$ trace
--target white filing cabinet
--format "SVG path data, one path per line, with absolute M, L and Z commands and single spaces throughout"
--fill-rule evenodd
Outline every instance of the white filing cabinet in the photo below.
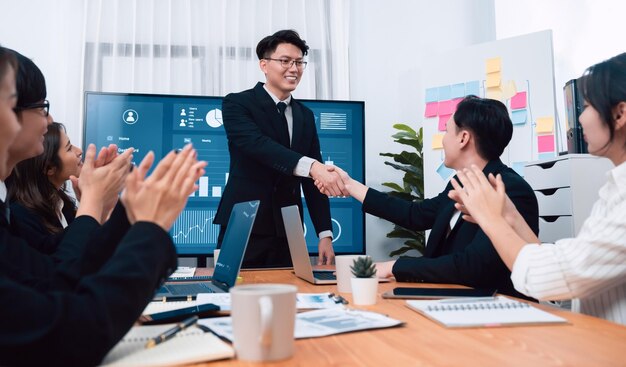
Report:
M 585 220 L 589 216 L 592 206 L 598 198 L 598 191 L 606 181 L 606 172 L 614 167 L 609 159 L 596 157 L 586 154 L 569 154 L 546 160 L 530 162 L 525 165 L 524 177 L 533 189 L 537 197 L 539 208 L 539 239 L 543 242 L 553 243 L 557 239 L 576 236 Z

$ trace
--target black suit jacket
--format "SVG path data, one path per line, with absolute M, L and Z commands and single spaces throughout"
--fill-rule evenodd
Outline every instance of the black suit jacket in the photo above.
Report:
M 292 143 L 290 147 L 284 123 L 271 96 L 265 90 L 262 83 L 258 83 L 253 89 L 227 95 L 223 101 L 223 119 L 228 141 L 230 156 L 230 169 L 229 178 L 221 199 L 214 222 L 223 226 L 227 224 L 233 205 L 239 202 L 260 199 L 260 204 L 252 232 L 256 234 L 285 236 L 281 207 L 298 204 L 302 217 L 301 185 L 311 217 L 317 233 L 331 229 L 330 211 L 328 198 L 317 190 L 311 179 L 294 176 L 293 170 L 304 155 L 322 162 L 318 136 L 312 111 L 293 98 L 291 100 L 293 119 Z
M 47 256 L 32 255 L 38 251 L 24 240 L 16 225 L 17 219 L 11 214 L 11 225 L 0 216 L 0 274 L 7 274 L 22 283 L 41 290 L 58 289 L 72 289 L 82 277 L 98 271 L 109 259 L 116 250 L 119 243 L 130 227 L 123 205 L 119 202 L 111 214 L 110 219 L 101 226 L 91 217 L 81 217 L 74 220 L 59 236 L 53 236 L 55 251 Z M 0 202 L 0 207 L 4 207 L 4 203 Z
M 59 251 L 64 250 L 74 255 L 55 258 L 38 252 L 16 237 L 10 235 L 5 222 L 0 220 L 0 349 L 0 365 L 94 365 L 101 361 L 105 354 L 128 330 L 136 320 L 157 289 L 176 266 L 175 248 L 168 234 L 153 223 L 135 223 L 114 246 L 115 250 L 113 254 L 110 249 L 93 249 L 85 244 L 96 233 L 99 226 L 92 217 L 83 216 L 76 219 L 59 245 Z M 65 279 L 57 283 L 52 279 Z M 58 264 L 55 259 L 63 261 Z
M 461 284 L 478 288 L 496 288 L 498 292 L 519 297 L 528 298 L 515 290 L 510 279 L 510 272 L 485 234 L 478 225 L 464 221 L 461 217 L 446 238 L 446 234 L 454 209 L 454 201 L 448 198 L 447 193 L 453 188 L 449 183 L 443 192 L 434 198 L 424 200 L 420 203 L 410 202 L 369 189 L 363 204 L 363 211 L 391 221 L 401 226 L 417 230 L 431 229 L 423 257 L 413 258 L 406 257 L 398 259 L 393 268 L 393 273 L 398 281 Z M 498 159 L 489 162 L 482 172 L 486 173 L 501 174 L 508 195 L 533 231 L 538 234 L 538 205 L 533 190 L 517 173 L 505 165 Z
M 61 239 L 64 235 L 65 231 L 59 219 L 53 224 L 60 230 L 55 233 L 50 232 L 44 224 L 40 215 L 18 203 L 12 203 L 10 204 L 12 218 L 11 223 L 12 230 L 16 233 L 31 246 L 41 252 L 47 254 L 51 254 L 55 252 Z M 69 226 L 73 222 L 76 212 L 76 208 L 64 206 L 63 213 Z

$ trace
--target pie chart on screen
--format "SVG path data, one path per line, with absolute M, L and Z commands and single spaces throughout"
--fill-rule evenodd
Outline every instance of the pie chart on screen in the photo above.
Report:
M 208 125 L 213 128 L 218 128 L 222 126 L 223 124 L 222 115 L 222 111 L 219 109 L 214 109 L 209 111 L 206 115 L 205 120 Z

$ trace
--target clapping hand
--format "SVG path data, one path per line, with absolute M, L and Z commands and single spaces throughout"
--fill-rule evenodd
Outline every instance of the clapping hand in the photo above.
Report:
M 93 165 L 95 168 L 103 166 L 110 163 L 117 156 L 117 152 L 118 148 L 115 144 L 111 144 L 107 147 L 102 147 L 95 160 Z M 80 201 L 82 194 L 80 187 L 79 181 L 79 177 L 72 175 L 70 177 L 71 184 L 77 200 Z
M 81 198 L 80 204 L 76 215 L 90 215 L 101 223 L 105 208 L 106 203 L 116 199 L 123 185 L 129 171 L 130 163 L 132 159 L 133 148 L 129 148 L 122 155 L 109 155 L 109 148 L 103 148 L 108 153 L 101 153 L 96 160 L 95 145 L 90 144 L 85 155 L 85 160 L 81 171 L 80 180 L 77 180 L 77 185 Z
M 447 194 L 450 198 L 456 201 L 455 205 L 456 209 L 462 211 L 464 220 L 479 224 L 486 224 L 498 217 L 505 215 L 504 209 L 512 206 L 513 210 L 517 210 L 506 194 L 504 185 L 501 175 L 486 177 L 482 171 L 476 166 L 472 165 L 470 169 L 466 168 L 457 172 L 457 177 L 460 183 L 454 178 L 450 181 L 454 189 Z

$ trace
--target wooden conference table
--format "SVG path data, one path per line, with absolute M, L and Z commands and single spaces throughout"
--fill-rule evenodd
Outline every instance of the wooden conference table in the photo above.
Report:
M 206 363 L 200 366 L 386 366 L 549 366 L 626 366 L 626 327 L 596 318 L 546 306 L 537 306 L 567 319 L 569 324 L 549 326 L 525 326 L 494 328 L 448 329 L 407 308 L 403 299 L 382 299 L 380 294 L 397 286 L 418 287 L 441 287 L 441 284 L 391 283 L 379 283 L 377 304 L 372 306 L 349 306 L 356 308 L 375 311 L 405 322 L 403 327 L 349 333 L 320 338 L 296 340 L 294 356 L 288 360 L 270 363 L 243 362 L 236 359 Z M 243 283 L 283 283 L 297 285 L 299 292 L 316 293 L 337 291 L 335 285 L 312 285 L 298 278 L 289 270 L 249 271 L 242 270 Z M 202 275 L 212 273 L 212 269 L 198 269 L 196 274 Z M 342 294 L 348 301 L 352 301 L 351 294 Z

